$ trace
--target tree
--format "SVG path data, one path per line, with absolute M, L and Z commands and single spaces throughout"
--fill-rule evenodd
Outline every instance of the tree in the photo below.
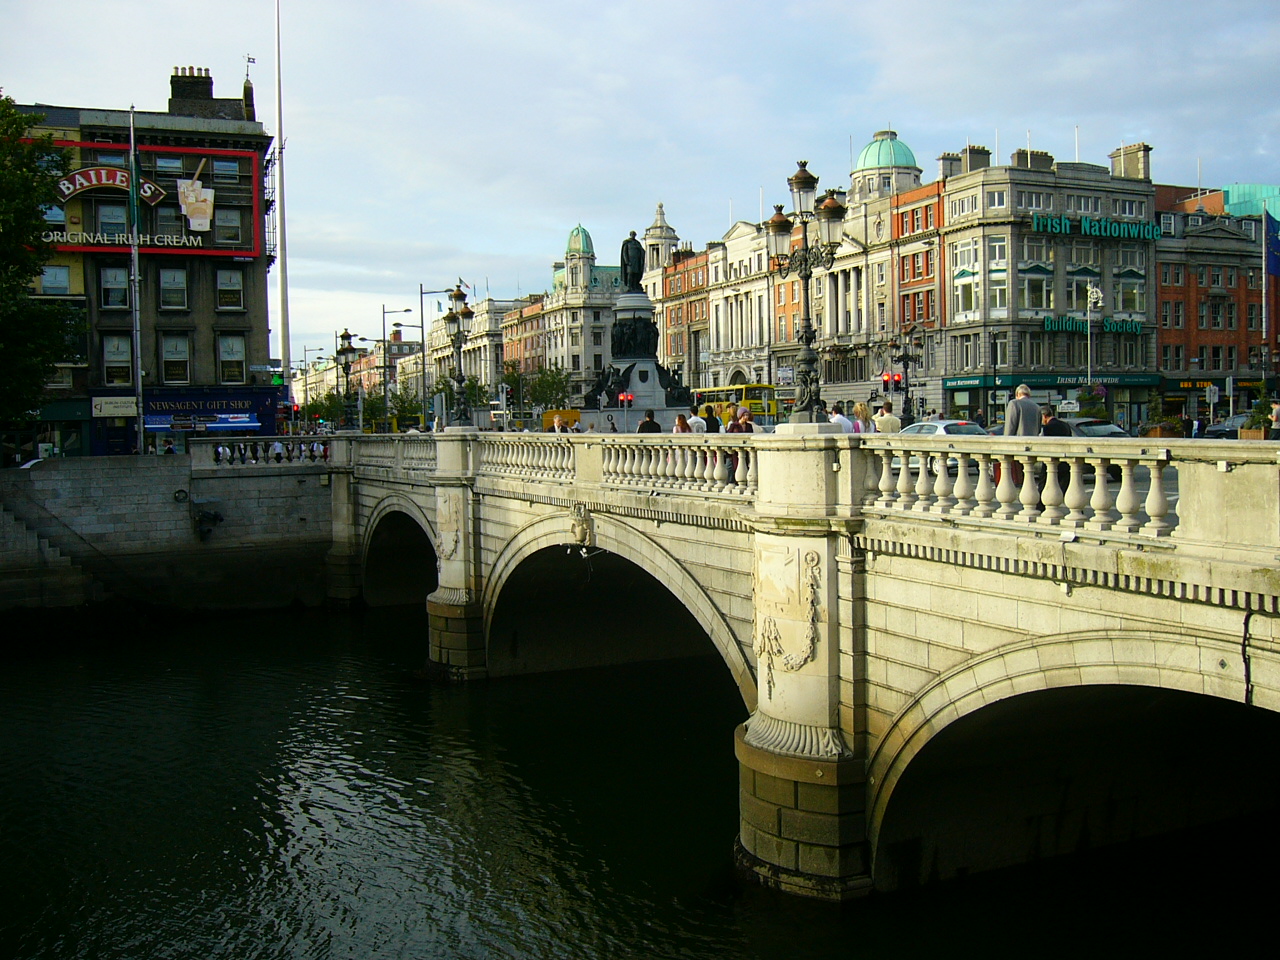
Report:
M 391 408 L 393 416 L 400 418 L 419 415 L 422 409 L 421 400 L 415 386 L 410 386 L 406 384 L 398 384 L 391 396 Z
M 51 247 L 40 238 L 46 227 L 43 209 L 59 200 L 57 182 L 67 171 L 69 161 L 66 152 L 55 146 L 50 135 L 31 139 L 27 133 L 44 118 L 19 112 L 12 98 L 0 95 L 0 350 L 6 358 L 5 376 L 0 379 L 0 421 L 21 421 L 33 418 L 56 362 L 79 359 L 83 320 L 78 309 L 59 301 L 36 301 L 29 290 L 50 256 Z
M 528 392 L 531 403 L 543 409 L 566 409 L 568 402 L 571 382 L 569 373 L 557 365 L 541 368 L 529 384 Z

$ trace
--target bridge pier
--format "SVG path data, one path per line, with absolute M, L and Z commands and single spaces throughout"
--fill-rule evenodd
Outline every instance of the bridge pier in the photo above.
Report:
M 481 679 L 488 673 L 481 585 L 483 577 L 475 544 L 476 527 L 473 454 L 476 448 L 477 433 L 474 429 L 450 427 L 436 436 L 437 465 L 435 495 L 439 542 L 435 545 L 439 567 L 437 590 L 427 597 L 430 661 L 445 668 L 452 678 L 460 680 Z
M 327 584 L 326 597 L 330 603 L 345 606 L 357 601 L 362 594 L 363 564 L 359 545 L 360 537 L 357 521 L 356 499 L 353 491 L 354 477 L 350 468 L 353 460 L 353 443 L 341 434 L 336 434 L 330 442 L 330 463 L 335 467 L 345 467 L 349 469 L 334 469 L 330 476 L 331 488 L 331 517 L 332 543 L 326 557 Z
M 773 450 L 762 444 L 762 481 L 756 503 L 758 522 L 753 578 L 754 630 L 758 699 L 756 712 L 735 732 L 735 751 L 740 767 L 740 832 L 737 860 L 766 884 L 796 894 L 838 901 L 867 893 L 873 884 L 866 826 L 865 762 L 849 748 L 840 719 L 840 637 L 853 628 L 840 623 L 837 583 L 838 515 L 838 460 L 831 444 L 782 442 Z

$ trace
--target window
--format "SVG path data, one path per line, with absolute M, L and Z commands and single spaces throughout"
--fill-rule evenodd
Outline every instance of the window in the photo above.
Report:
M 1116 263 L 1122 267 L 1145 268 L 1146 262 L 1146 251 L 1144 247 L 1135 244 L 1121 243 L 1116 251 Z
M 103 357 L 103 383 L 108 386 L 132 384 L 132 344 L 131 337 L 127 335 L 104 335 L 102 339 Z
M 571 355 L 572 370 L 575 372 L 580 372 L 581 368 L 581 356 L 575 353 Z
M 160 296 L 159 305 L 161 309 L 186 309 L 188 305 L 187 298 L 187 281 L 185 268 L 161 268 L 160 273 Z
M 45 295 L 66 295 L 70 293 L 69 286 L 70 267 L 65 265 L 47 265 L 43 268 L 41 282 L 41 293 Z
M 918 292 L 914 294 L 914 301 L 915 309 L 914 316 L 918 319 L 927 319 L 926 308 L 926 301 L 924 292 Z
M 158 175 L 180 177 L 184 176 L 184 163 L 182 157 L 170 156 L 155 156 L 155 170 Z
M 1180 329 L 1184 327 L 1185 311 L 1185 304 L 1181 301 L 1175 301 L 1173 304 L 1173 310 L 1172 327 L 1175 329 Z
M 156 207 L 155 219 L 156 227 L 155 231 L 158 236 L 181 237 L 185 235 L 185 220 L 178 206 L 162 205 Z
M 972 267 L 978 262 L 978 238 L 956 242 L 951 247 L 952 270 L 958 270 Z
M 125 308 L 129 307 L 128 272 L 127 268 L 121 267 L 102 267 L 99 272 L 101 293 L 99 305 L 103 308 Z
M 972 369 L 975 365 L 975 356 L 974 343 L 975 337 L 972 335 L 967 335 L 959 338 L 959 366 L 963 369 Z
M 1007 260 L 1007 237 L 1004 235 L 994 235 L 988 237 L 988 251 L 989 265 L 994 266 Z
M 1223 369 L 1223 347 L 1219 345 L 1211 346 L 1210 353 L 1210 358 L 1209 369 L 1215 371 L 1219 371 Z
M 1028 235 L 1023 237 L 1022 244 L 1022 261 L 1052 262 L 1052 245 L 1046 236 L 1035 235 Z
M 161 335 L 162 355 L 162 379 L 167 384 L 185 384 L 190 382 L 190 343 L 187 333 L 165 333 Z
M 1207 286 L 1208 276 L 1208 268 L 1202 264 L 1196 266 L 1197 284 L 1201 287 Z
M 934 208 L 931 206 L 926 208 L 926 228 L 932 229 L 935 225 L 935 219 Z
M 1028 356 L 1027 363 L 1031 366 L 1045 366 L 1045 339 L 1043 334 L 1032 334 L 1028 341 Z
M 993 309 L 1004 310 L 1008 307 L 1007 294 L 1007 277 L 1002 274 L 998 276 L 993 275 L 988 279 L 989 307 Z
M 1052 278 L 1040 276 L 1022 276 L 1019 280 L 1019 307 L 1025 309 L 1053 309 L 1053 293 Z
M 1257 223 L 1253 221 L 1244 221 L 1240 224 L 1244 232 L 1251 241 L 1257 238 L 1256 231 Z
M 126 155 L 122 152 L 109 152 L 99 151 L 97 154 L 97 163 L 105 165 L 124 167 L 126 163 Z
M 1247 269 L 1247 285 L 1249 289 L 1256 289 L 1259 285 L 1259 273 L 1257 268 L 1251 267 Z
M 1260 315 L 1259 304 L 1251 303 L 1247 305 L 1247 326 L 1249 330 L 1255 331 L 1260 329 Z
M 998 190 L 989 190 L 986 195 L 988 208 L 1003 208 L 1007 206 L 1007 195 L 1005 190 L 1002 189 Z
M 1218 302 L 1209 304 L 1210 327 L 1217 330 L 1223 329 L 1223 304 Z
M 65 227 L 66 220 L 66 216 L 64 208 L 55 204 L 43 206 L 42 211 L 44 222 L 52 228 L 56 228 Z
M 1085 311 L 1089 310 L 1088 297 L 1089 288 L 1092 281 L 1089 277 L 1073 276 L 1068 279 L 1067 286 L 1067 303 L 1068 309 L 1078 311 Z
M 1169 236 L 1173 235 L 1175 226 L 1173 213 L 1162 213 L 1160 216 L 1160 225 L 1162 233 Z
M 212 163 L 213 178 L 214 182 L 235 183 L 239 182 L 240 165 L 238 160 L 214 159 Z
M 1096 215 L 1102 211 L 1102 202 L 1100 197 L 1094 196 L 1068 194 L 1065 199 L 1067 212 Z
M 875 281 L 877 285 L 883 285 L 886 281 L 886 264 L 882 262 L 876 264 L 876 279 Z
M 1145 280 L 1117 278 L 1114 287 L 1114 309 L 1118 311 L 1139 312 L 1145 312 Z
M 1234 289 L 1237 285 L 1238 272 L 1236 267 L 1228 267 L 1226 273 L 1226 287 Z
M 97 205 L 98 232 L 111 235 L 127 234 L 126 206 L 122 204 L 111 204 L 101 203 Z
M 903 257 L 900 261 L 900 280 L 907 281 L 911 279 L 911 262 L 907 257 Z
M 1124 366 L 1131 367 L 1136 367 L 1138 364 L 1138 337 L 1126 337 L 1121 340 L 1121 361 Z
M 912 224 L 913 232 L 919 232 L 922 228 L 922 210 L 918 208 L 912 211 Z
M 1208 323 L 1208 304 L 1202 301 L 1198 306 L 1198 329 L 1207 329 Z
M 1237 348 L 1233 345 L 1227 345 L 1226 350 L 1225 359 L 1226 369 L 1232 371 L 1236 370 L 1237 366 Z
M 601 322 L 601 312 L 598 308 L 593 311 L 593 322 L 597 324 Z M 601 345 L 598 339 L 597 340 L 595 345 Z M 598 332 L 595 335 L 597 338 L 601 335 Z
M 241 384 L 245 382 L 245 336 L 241 334 L 219 334 L 217 338 L 218 348 L 219 382 L 227 384 Z
M 1223 268 L 1220 266 L 1213 266 L 1211 269 L 1211 286 L 1216 287 L 1223 287 Z
M 217 299 L 217 310 L 236 310 L 244 308 L 243 291 L 243 277 L 240 270 L 217 270 L 216 275 Z
M 883 332 L 887 329 L 886 322 L 886 307 L 885 302 L 881 301 L 877 303 L 877 317 L 878 331 Z
M 1004 366 L 1008 366 L 1010 362 L 1009 337 L 1009 333 L 997 333 L 992 336 L 992 356 L 993 364 L 997 367 Z
M 1113 199 L 1112 204 L 1112 211 L 1113 215 L 1137 218 L 1145 216 L 1145 201 L 1133 199 Z
M 967 196 L 953 199 L 950 204 L 950 215 L 952 219 L 970 214 L 977 213 L 979 206 L 977 194 Z
M 602 346 L 602 331 L 593 331 L 592 336 L 592 346 Z M 596 311 L 597 317 L 598 320 L 599 311 Z
M 971 276 L 956 279 L 954 291 L 954 312 L 963 313 L 977 309 L 975 277 Z
M 1234 302 L 1228 302 L 1226 305 L 1226 326 L 1228 330 L 1233 330 L 1237 329 L 1237 304 Z
M 1184 285 L 1185 279 L 1185 270 L 1183 265 L 1179 264 L 1173 264 L 1172 284 L 1178 286 Z
M 237 244 L 241 242 L 241 210 L 234 208 L 220 208 L 215 211 L 214 230 L 214 239 L 216 243 L 226 243 Z
M 799 281 L 792 281 L 791 286 L 791 303 L 799 303 L 800 295 Z
M 580 347 L 580 332 L 576 330 L 570 332 L 570 347 Z M 677 320 L 678 318 L 678 311 L 677 313 Z
M 1052 210 L 1052 194 L 1043 192 L 1023 191 L 1017 191 L 1018 206 L 1023 209 L 1032 210 Z
M 1090 241 L 1073 241 L 1071 249 L 1071 262 L 1076 265 L 1087 265 L 1096 266 L 1099 264 L 1098 245 Z

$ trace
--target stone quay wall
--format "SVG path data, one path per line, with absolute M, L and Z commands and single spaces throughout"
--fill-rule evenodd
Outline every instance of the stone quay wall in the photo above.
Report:
M 322 604 L 325 599 L 325 560 L 332 541 L 331 467 L 324 463 L 213 465 L 209 458 L 180 455 L 49 459 L 25 469 L 0 470 L 0 502 L 17 523 L 87 574 L 100 588 L 92 595 L 171 606 L 208 609 Z M 17 583 L 33 552 L 15 549 L 0 556 L 0 580 Z M 0 598 L 2 606 L 62 605 L 18 588 Z

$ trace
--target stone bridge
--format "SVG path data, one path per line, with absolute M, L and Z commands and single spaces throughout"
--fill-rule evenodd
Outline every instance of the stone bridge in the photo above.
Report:
M 1256 442 L 832 435 L 826 425 L 746 436 L 546 436 L 448 431 L 437 436 L 336 438 L 333 444 L 331 597 L 381 603 L 427 600 L 431 658 L 461 679 L 709 652 L 721 657 L 750 715 L 735 734 L 740 773 L 740 861 L 780 889 L 837 899 L 1185 828 L 1275 804 L 1269 757 L 1279 724 L 1280 470 L 1276 444 Z

